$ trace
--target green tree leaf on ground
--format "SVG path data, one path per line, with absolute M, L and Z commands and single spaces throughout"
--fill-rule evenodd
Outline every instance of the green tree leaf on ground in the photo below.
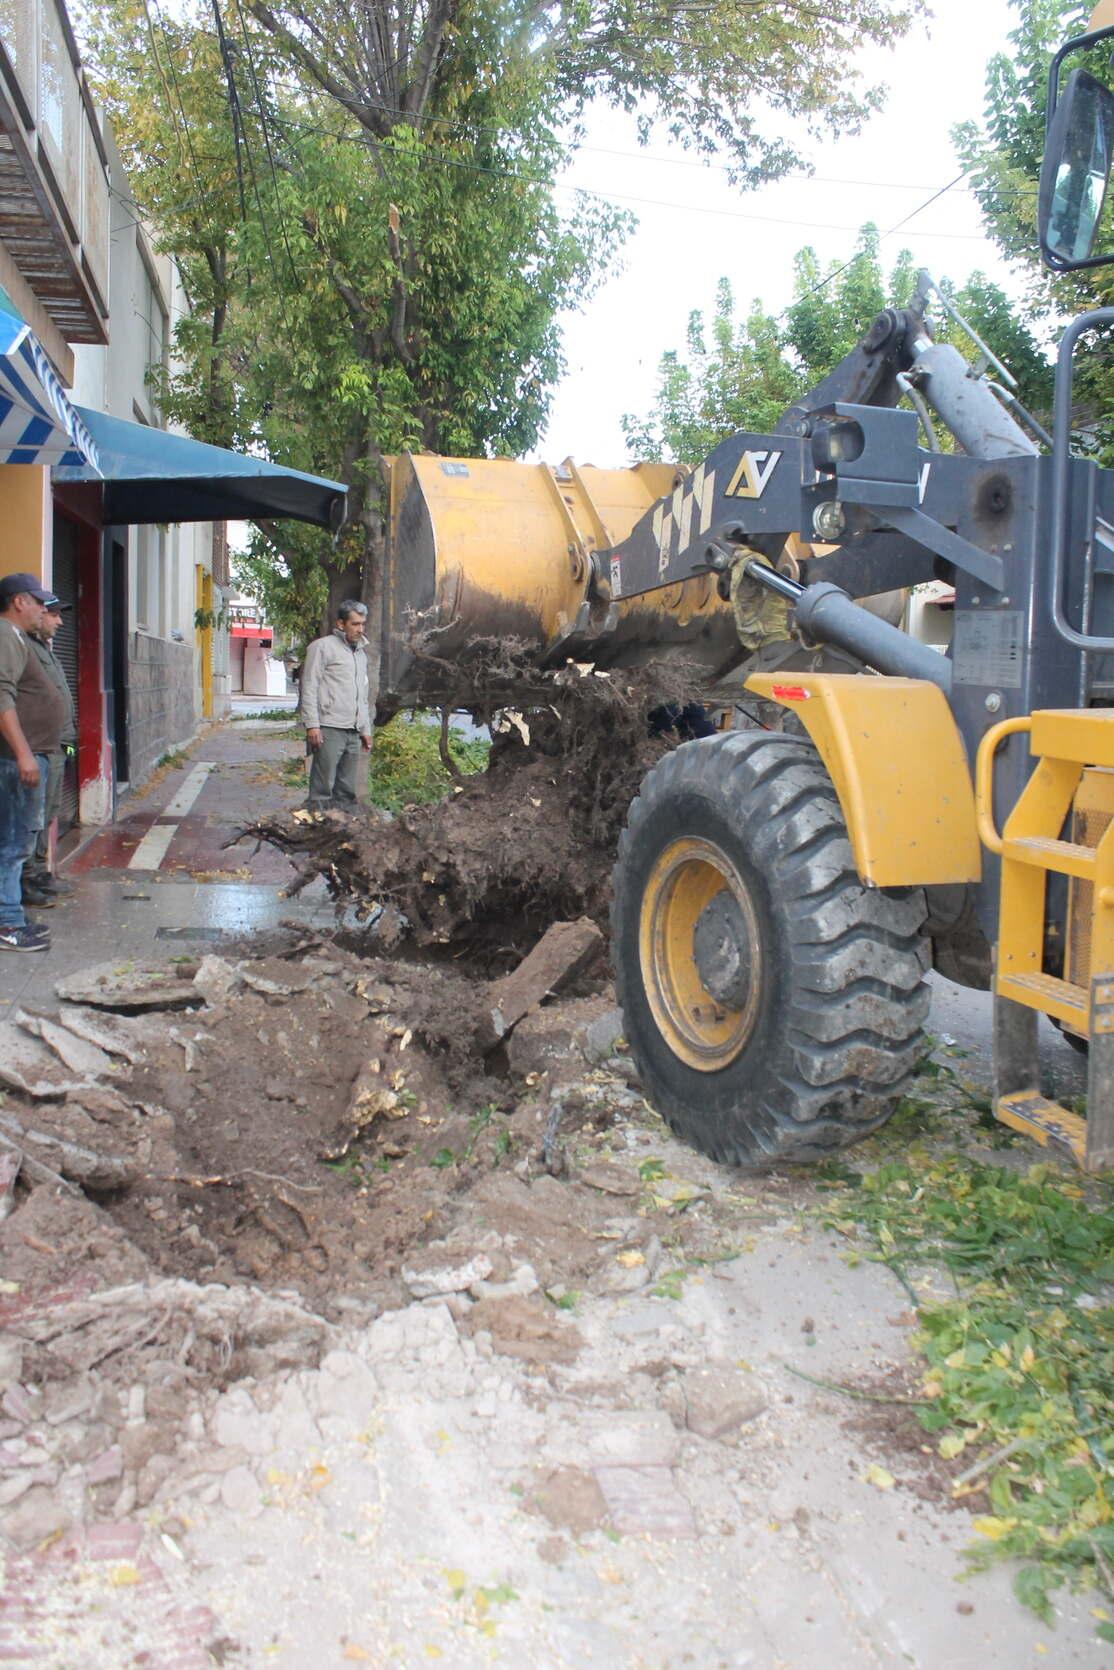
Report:
M 957 1499 L 986 1491 L 990 1508 L 973 1519 L 976 1540 L 968 1555 L 975 1569 L 1007 1557 L 1019 1561 L 1014 1590 L 1022 1601 L 1051 1623 L 1051 1595 L 1060 1585 L 1096 1585 L 1114 1599 L 1114 1312 L 1110 1296 L 1114 1272 L 1114 1187 L 1091 1179 L 1084 1184 L 1046 1164 L 1014 1169 L 1014 1145 L 1002 1165 L 982 1164 L 959 1152 L 928 1154 L 914 1144 L 902 1158 L 888 1158 L 860 1178 L 834 1168 L 843 1181 L 825 1215 L 828 1223 L 857 1224 L 876 1257 L 915 1291 L 918 1273 L 944 1269 L 955 1287 L 954 1297 L 919 1302 L 916 1342 L 924 1358 L 922 1421 L 945 1459 L 961 1456 L 971 1464 L 957 1476 Z

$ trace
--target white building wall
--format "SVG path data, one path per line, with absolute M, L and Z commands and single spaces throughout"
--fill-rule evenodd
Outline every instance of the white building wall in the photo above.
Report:
M 164 753 L 189 738 L 203 716 L 200 637 L 195 624 L 198 568 L 211 574 L 213 541 L 212 523 L 132 526 L 127 532 L 129 612 L 129 675 L 128 706 L 132 785 L 141 781 Z M 139 219 L 112 135 L 107 133 L 111 186 L 109 304 L 111 341 L 107 347 L 75 347 L 74 402 L 131 421 L 167 428 L 148 371 L 152 363 L 170 367 L 173 327 L 188 309 L 176 264 L 155 248 Z

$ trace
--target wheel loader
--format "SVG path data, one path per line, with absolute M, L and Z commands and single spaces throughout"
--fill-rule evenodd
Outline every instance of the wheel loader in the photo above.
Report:
M 1076 344 L 1089 335 L 1110 353 L 1114 307 L 1087 312 L 1067 326 L 1058 352 L 1051 437 L 1022 410 L 984 344 L 974 364 L 932 331 L 933 286 L 923 274 L 909 308 L 881 312 L 853 352 L 766 434 L 734 434 L 690 472 L 653 464 L 623 472 L 412 456 L 394 461 L 383 683 L 403 692 L 417 675 L 403 623 L 418 617 L 447 661 L 477 634 L 503 633 L 534 643 L 543 659 L 617 667 L 677 655 L 712 681 L 741 679 L 761 722 L 676 747 L 648 774 L 630 811 L 614 871 L 613 961 L 627 1039 L 651 1101 L 677 1131 L 715 1159 L 752 1166 L 815 1159 L 877 1128 L 903 1096 L 923 1046 L 930 967 L 993 993 L 994 1103 L 998 1118 L 1093 1170 L 1114 1165 L 1114 471 L 1101 469 L 1072 436 Z M 1043 260 L 1065 274 L 1114 258 L 1114 219 L 1105 200 L 1114 152 L 1114 0 L 1102 0 L 1086 34 L 1064 44 L 1052 62 L 1038 221 Z M 1086 1118 L 1047 1099 L 1040 1084 L 1037 1027 L 1045 1014 L 1089 1055 Z M 953 635 L 945 653 L 906 634 L 870 601 L 935 580 L 954 588 Z

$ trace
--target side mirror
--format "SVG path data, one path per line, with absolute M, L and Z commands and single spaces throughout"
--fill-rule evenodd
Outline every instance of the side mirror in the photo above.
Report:
M 1046 264 L 1060 272 L 1101 264 L 1114 258 L 1114 235 L 1107 228 L 1110 247 L 1095 254 L 1114 157 L 1114 94 L 1089 72 L 1075 68 L 1067 78 L 1049 122 L 1038 196 L 1038 225 L 1041 248 Z

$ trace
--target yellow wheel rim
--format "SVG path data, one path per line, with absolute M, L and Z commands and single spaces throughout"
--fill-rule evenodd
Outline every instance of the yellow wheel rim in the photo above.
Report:
M 761 942 L 752 900 L 734 863 L 710 840 L 686 837 L 671 842 L 657 859 L 643 895 L 640 913 L 639 947 L 643 984 L 657 1027 L 675 1055 L 690 1066 L 704 1072 L 720 1071 L 738 1056 L 754 1027 L 761 986 Z M 708 984 L 708 969 L 697 961 L 698 925 L 708 920 L 709 907 L 730 912 L 733 944 L 737 944 L 745 974 L 726 997 L 719 981 Z

